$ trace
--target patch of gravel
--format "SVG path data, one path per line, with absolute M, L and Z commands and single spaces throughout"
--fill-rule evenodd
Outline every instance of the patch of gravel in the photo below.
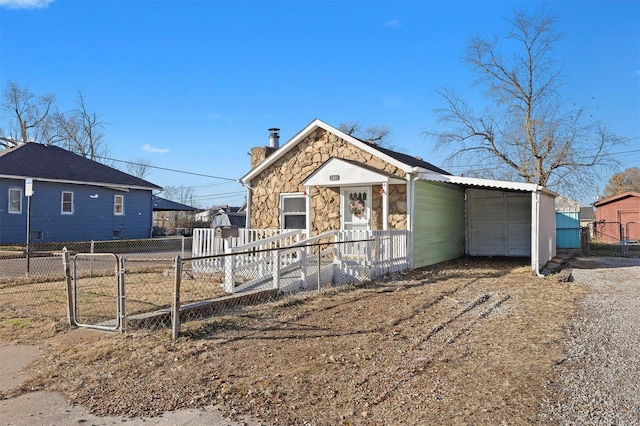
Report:
M 548 402 L 544 416 L 555 424 L 574 425 L 636 425 L 640 423 L 640 258 L 577 258 L 572 265 L 574 283 L 588 287 L 588 293 L 581 302 L 578 314 L 568 327 L 568 338 L 565 358 L 557 363 L 559 381 L 554 384 L 556 399 Z

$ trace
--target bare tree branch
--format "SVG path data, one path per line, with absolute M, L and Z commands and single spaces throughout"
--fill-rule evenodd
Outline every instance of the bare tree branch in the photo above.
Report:
M 481 151 L 486 158 L 501 164 L 492 170 L 493 174 L 500 172 L 505 176 L 513 176 L 509 169 L 523 181 L 581 193 L 585 191 L 583 176 L 593 174 L 616 163 L 609 153 L 614 146 L 627 142 L 624 138 L 612 134 L 597 123 L 588 122 L 581 109 L 574 111 L 562 107 L 558 90 L 561 71 L 552 58 L 553 47 L 562 36 L 556 29 L 557 18 L 543 12 L 531 15 L 517 10 L 509 21 L 510 29 L 505 36 L 487 40 L 479 36 L 469 39 L 464 60 L 477 75 L 474 85 L 482 90 L 487 105 L 481 114 L 473 111 L 464 100 L 449 89 L 436 89 L 445 106 L 435 111 L 444 130 L 426 132 L 425 136 L 434 137 L 437 147 L 454 149 L 447 161 L 450 165 L 453 161 L 477 164 L 475 156 Z

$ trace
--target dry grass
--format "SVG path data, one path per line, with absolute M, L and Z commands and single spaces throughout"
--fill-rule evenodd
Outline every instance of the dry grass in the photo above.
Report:
M 570 283 L 532 277 L 528 265 L 509 259 L 485 260 L 457 260 L 393 277 L 388 280 L 316 295 L 300 295 L 245 310 L 241 315 L 185 324 L 185 336 L 173 342 L 167 332 L 137 332 L 124 335 L 103 333 L 92 339 L 73 339 L 74 331 L 44 340 L 48 354 L 32 367 L 35 377 L 21 388 L 65 391 L 73 403 L 87 405 L 94 413 L 132 416 L 157 414 L 178 408 L 220 404 L 230 412 L 252 414 L 271 424 L 539 424 L 538 412 L 541 401 L 549 396 L 553 365 L 563 358 L 561 342 L 565 327 L 585 290 Z M 14 340 L 18 326 L 9 325 L 5 316 L 0 339 Z M 52 332 L 22 334 L 24 339 L 48 337 Z

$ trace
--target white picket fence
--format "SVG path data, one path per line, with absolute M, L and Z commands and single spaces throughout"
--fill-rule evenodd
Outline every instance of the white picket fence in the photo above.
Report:
M 213 229 L 195 229 L 193 235 L 192 268 L 195 273 L 223 273 L 225 277 L 225 290 L 230 293 L 259 288 L 274 288 L 283 289 L 320 287 L 321 283 L 335 283 L 339 284 L 370 279 L 390 273 L 410 269 L 411 263 L 408 248 L 408 231 L 397 230 L 387 231 L 330 231 L 304 240 L 303 231 L 271 230 L 239 230 L 238 237 L 224 239 L 216 236 Z

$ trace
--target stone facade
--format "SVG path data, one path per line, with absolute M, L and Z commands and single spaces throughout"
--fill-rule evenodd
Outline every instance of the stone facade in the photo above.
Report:
M 332 158 L 337 158 L 359 162 L 393 176 L 404 179 L 406 173 L 396 167 L 338 137 L 320 128 L 301 141 L 281 158 L 249 182 L 252 189 L 251 198 L 251 228 L 264 229 L 279 228 L 280 193 L 304 193 L 305 188 L 302 182 L 324 163 Z M 340 187 L 312 187 L 311 193 L 311 217 L 313 235 L 326 231 L 340 229 Z M 406 185 L 389 185 L 389 220 L 388 229 L 407 229 L 407 212 Z M 372 190 L 372 229 L 382 229 L 382 197 L 380 185 L 373 185 Z M 257 167 L 260 157 L 252 157 L 252 168 Z M 261 155 L 263 151 L 253 148 L 252 152 Z

